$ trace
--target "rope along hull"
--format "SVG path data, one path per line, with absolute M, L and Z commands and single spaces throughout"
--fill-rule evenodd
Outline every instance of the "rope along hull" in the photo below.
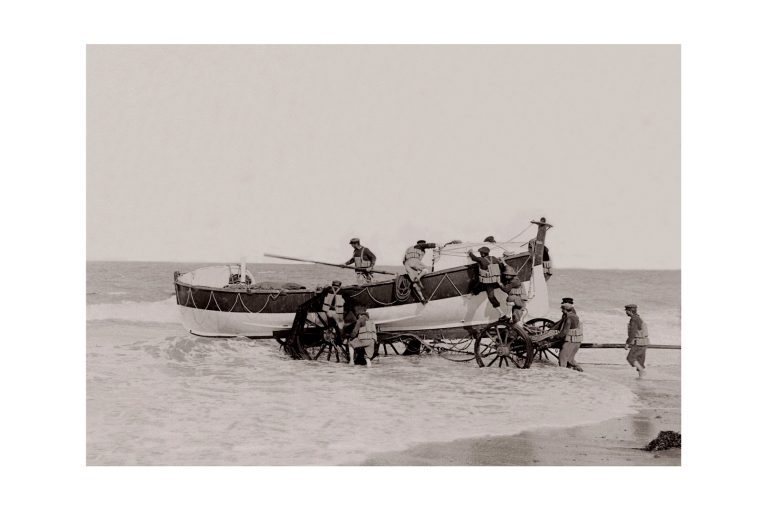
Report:
M 413 332 L 456 328 L 465 329 L 495 321 L 499 315 L 491 306 L 484 291 L 477 295 L 471 294 L 478 282 L 478 266 L 473 264 L 438 271 L 425 275 L 421 280 L 428 303 L 423 305 L 414 293 L 398 292 L 397 283 L 405 277 L 358 286 L 344 286 L 340 292 L 349 305 L 364 305 L 382 332 L 408 331 Z M 289 328 L 299 306 L 318 294 L 313 290 L 287 290 L 281 291 L 241 290 L 197 286 L 182 282 L 177 278 L 175 282 L 176 298 L 183 324 L 189 332 L 203 336 L 245 336 L 271 339 L 273 331 Z M 527 306 L 531 315 L 535 309 L 548 309 L 548 299 L 541 265 L 532 268 L 529 254 L 511 256 L 505 262 L 518 270 L 518 276 L 530 293 L 532 277 L 535 295 Z M 503 305 L 506 296 L 500 289 L 495 294 Z

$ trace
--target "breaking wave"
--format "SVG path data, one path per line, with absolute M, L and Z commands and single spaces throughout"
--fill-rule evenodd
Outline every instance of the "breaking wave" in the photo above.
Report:
M 175 296 L 172 296 L 164 300 L 153 302 L 138 302 L 128 301 L 120 303 L 91 304 L 87 306 L 86 317 L 88 321 L 103 320 L 115 320 L 139 322 L 166 323 L 180 323 L 180 318 L 177 308 Z

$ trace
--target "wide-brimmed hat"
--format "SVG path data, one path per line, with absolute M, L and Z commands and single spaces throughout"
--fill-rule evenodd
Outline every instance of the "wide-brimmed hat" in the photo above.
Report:
M 349 244 L 353 244 L 360 243 L 360 239 L 356 237 L 350 239 Z

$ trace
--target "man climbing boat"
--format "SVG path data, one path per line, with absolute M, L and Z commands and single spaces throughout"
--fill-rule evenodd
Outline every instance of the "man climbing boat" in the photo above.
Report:
M 344 308 L 365 307 L 380 332 L 410 332 L 425 336 L 474 332 L 499 318 L 499 314 L 491 305 L 488 294 L 472 295 L 481 281 L 481 267 L 469 258 L 467 252 L 478 249 L 488 242 L 474 242 L 438 246 L 433 249 L 433 270 L 419 275 L 421 297 L 414 290 L 414 280 L 406 274 L 360 284 L 337 287 L 335 293 L 344 303 Z M 273 338 L 275 331 L 291 328 L 298 309 L 329 293 L 326 288 L 308 289 L 300 285 L 285 283 L 257 283 L 244 266 L 242 268 L 212 267 L 220 270 L 218 279 L 201 279 L 214 273 L 197 271 L 175 275 L 176 299 L 184 326 L 192 334 L 217 337 L 244 336 L 255 338 Z M 552 226 L 543 219 L 531 222 L 536 232 L 535 243 L 522 252 L 515 252 L 514 248 L 526 247 L 527 237 L 503 244 L 494 243 L 488 254 L 515 271 L 527 294 L 527 310 L 531 316 L 544 315 L 548 308 L 547 287 L 543 269 L 543 250 L 546 233 Z M 307 310 L 307 315 L 325 314 L 321 300 Z M 243 279 L 230 284 L 230 275 L 235 272 L 242 276 L 250 276 L 250 284 Z M 507 294 L 500 289 L 493 289 L 494 296 L 505 301 Z M 367 271 L 387 275 L 387 271 L 373 270 L 368 266 Z M 352 267 L 311 261 L 320 264 L 356 269 Z

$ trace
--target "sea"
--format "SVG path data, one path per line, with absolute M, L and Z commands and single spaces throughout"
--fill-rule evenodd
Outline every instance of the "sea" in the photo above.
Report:
M 200 338 L 187 333 L 182 325 L 173 293 L 173 271 L 191 271 L 206 263 L 131 262 L 87 262 L 86 277 L 86 460 L 88 465 L 359 465 L 377 453 L 405 450 L 422 443 L 511 435 L 532 429 L 586 425 L 636 413 L 642 405 L 629 386 L 638 375 L 626 364 L 624 349 L 582 349 L 575 358 L 586 370 L 582 373 L 558 367 L 549 361 L 535 362 L 530 369 L 480 368 L 473 362 L 454 362 L 434 354 L 381 357 L 369 368 L 319 361 L 294 361 L 285 355 L 274 340 Z M 560 297 L 573 297 L 584 326 L 585 343 L 623 343 L 626 337 L 625 303 L 636 303 L 648 325 L 652 343 L 680 347 L 680 271 L 555 269 L 549 282 L 550 318 L 559 319 Z M 282 264 L 248 264 L 257 281 L 291 281 L 314 287 L 338 278 L 350 283 L 350 271 L 314 265 Z M 647 379 L 679 379 L 681 349 L 648 349 Z M 595 369 L 608 366 L 616 369 L 611 379 Z

